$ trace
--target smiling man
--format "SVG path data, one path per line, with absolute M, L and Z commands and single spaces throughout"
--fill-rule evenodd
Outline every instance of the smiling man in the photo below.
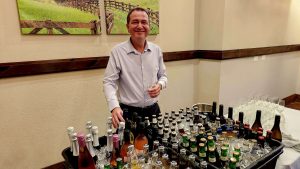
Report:
M 120 121 L 125 121 L 124 119 L 129 119 L 132 117 L 132 113 L 136 112 L 139 116 L 144 117 L 148 116 L 151 120 L 153 114 L 157 115 L 161 112 L 158 103 L 158 97 L 162 89 L 166 88 L 167 80 L 166 69 L 163 60 L 161 49 L 156 45 L 146 40 L 150 30 L 149 15 L 145 9 L 139 7 L 133 9 L 128 13 L 126 26 L 130 36 L 129 40 L 119 44 L 113 48 L 110 54 L 108 65 L 107 65 L 103 82 L 104 93 L 108 104 L 109 109 L 111 112 L 113 125 L 116 129 Z

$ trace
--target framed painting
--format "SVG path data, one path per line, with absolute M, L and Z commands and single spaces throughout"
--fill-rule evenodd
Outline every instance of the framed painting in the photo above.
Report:
M 32 35 L 42 34 L 47 35 L 96 35 L 101 33 L 100 20 L 100 7 L 99 0 L 17 0 L 20 24 L 21 33 L 27 35 L 29 34 Z
M 147 10 L 148 10 L 150 23 L 150 29 L 151 29 L 150 33 L 151 35 L 155 35 L 159 33 L 159 0 L 104 0 L 105 14 L 106 28 L 107 34 L 112 35 L 128 34 L 126 26 L 127 20 L 127 15 L 129 11 L 133 8 L 137 7 L 141 7 Z

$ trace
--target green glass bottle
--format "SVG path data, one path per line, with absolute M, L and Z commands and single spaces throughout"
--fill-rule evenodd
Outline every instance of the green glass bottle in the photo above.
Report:
M 190 141 L 190 151 L 195 154 L 197 153 L 197 148 L 196 139 L 195 138 L 191 138 Z
M 231 169 L 236 169 L 236 159 L 232 157 L 231 159 L 230 157 L 230 160 L 228 168 Z
M 206 156 L 207 158 L 206 153 L 205 147 L 206 147 L 204 143 L 200 143 L 199 146 L 199 156 L 202 160 L 206 160 Z
M 116 159 L 117 163 L 117 169 L 122 169 L 123 167 L 122 158 L 118 158 Z
M 228 158 L 228 148 L 224 146 L 222 146 L 221 149 L 221 154 L 220 161 L 221 159 L 221 164 L 225 169 L 227 164 Z
M 182 146 L 186 148 L 189 148 L 189 142 L 187 134 L 183 134 L 182 139 Z

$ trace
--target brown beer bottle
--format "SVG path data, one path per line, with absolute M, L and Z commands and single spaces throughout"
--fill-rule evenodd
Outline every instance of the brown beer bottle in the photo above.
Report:
M 277 140 L 281 142 L 282 140 L 282 136 L 280 128 L 280 115 L 276 115 L 275 118 L 274 125 L 272 129 L 271 128 L 272 134 L 272 139 L 273 139 Z
M 262 127 L 261 122 L 261 110 L 257 110 L 256 115 L 255 121 L 254 122 L 251 128 L 252 130 L 257 131 L 258 131 L 258 128 Z

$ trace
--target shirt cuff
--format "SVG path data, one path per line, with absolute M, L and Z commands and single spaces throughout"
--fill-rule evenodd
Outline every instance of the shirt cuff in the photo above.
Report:
M 162 85 L 161 86 L 161 90 L 165 88 L 166 88 L 165 83 L 162 81 L 158 81 L 158 84 Z
M 110 113 L 114 108 L 119 107 L 120 107 L 119 102 L 116 100 L 111 100 L 109 103 L 109 107 Z

